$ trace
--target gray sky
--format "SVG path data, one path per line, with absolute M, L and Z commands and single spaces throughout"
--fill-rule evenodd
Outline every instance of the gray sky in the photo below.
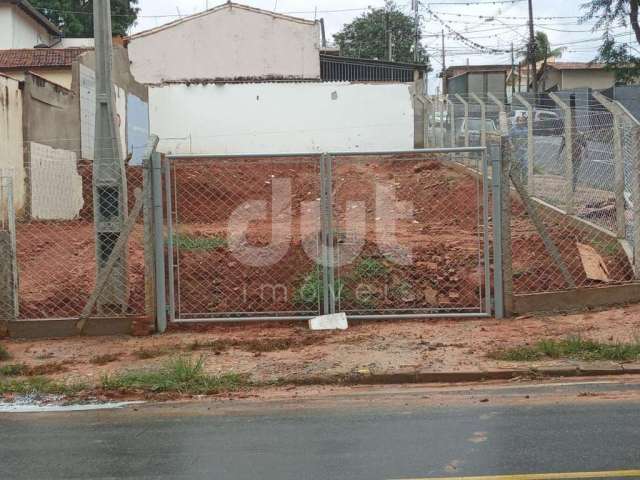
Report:
M 514 3 L 481 5 L 467 5 L 464 0 L 435 0 L 427 2 L 432 11 L 454 31 L 483 46 L 499 49 L 509 49 L 512 41 L 517 48 L 526 43 L 527 29 L 527 2 L 521 0 Z M 590 25 L 579 25 L 577 19 L 582 13 L 580 6 L 586 0 L 534 0 L 534 17 L 552 17 L 536 19 L 536 29 L 546 31 L 553 46 L 563 46 L 567 48 L 562 60 L 577 61 L 588 61 L 593 59 L 600 40 L 601 32 L 592 33 Z M 242 0 L 238 2 L 256 7 L 286 13 L 305 18 L 324 18 L 329 37 L 344 25 L 363 13 L 368 6 L 377 7 L 384 5 L 384 0 Z M 219 4 L 220 0 L 139 0 L 142 16 L 133 31 L 141 31 L 176 19 L 178 12 L 184 16 L 189 15 Z M 445 39 L 447 53 L 446 60 L 447 65 L 466 64 L 501 63 L 510 63 L 510 54 L 506 53 L 491 55 L 477 53 L 448 33 Z M 445 28 L 440 21 L 427 14 L 423 7 L 423 28 L 425 36 L 423 42 L 429 51 L 434 69 L 433 80 L 442 67 L 441 56 L 441 40 L 437 35 Z M 396 0 L 397 4 L 409 14 L 411 0 Z M 630 30 L 617 29 L 618 33 L 625 34 L 621 40 L 633 38 Z

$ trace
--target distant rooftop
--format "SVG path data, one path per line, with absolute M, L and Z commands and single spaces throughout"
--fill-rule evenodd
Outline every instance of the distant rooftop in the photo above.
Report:
M 91 49 L 79 48 L 51 49 L 46 48 L 36 48 L 32 49 L 14 49 L 0 50 L 0 68 L 8 69 L 17 68 L 50 67 L 70 67 L 78 56 L 90 50 Z

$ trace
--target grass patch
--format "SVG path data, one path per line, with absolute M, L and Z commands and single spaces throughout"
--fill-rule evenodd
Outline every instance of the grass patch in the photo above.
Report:
M 40 365 L 30 366 L 23 363 L 17 364 L 11 364 L 0 367 L 0 376 L 11 377 L 21 376 L 30 377 L 36 377 L 58 373 L 67 371 L 67 366 L 69 362 L 52 362 Z
M 226 247 L 227 241 L 223 237 L 215 235 L 208 237 L 193 236 L 185 234 L 176 234 L 174 237 L 174 243 L 180 250 L 191 251 L 211 251 Z
M 21 376 L 26 375 L 28 368 L 26 364 L 22 363 L 20 364 L 10 364 L 0 367 L 0 376 L 10 377 Z
M 375 279 L 386 278 L 389 274 L 389 268 L 380 261 L 372 257 L 363 258 L 355 267 L 355 272 L 360 279 Z
M 39 394 L 64 395 L 73 395 L 87 389 L 86 385 L 81 383 L 73 384 L 67 384 L 55 381 L 46 377 L 37 376 L 24 379 L 20 379 L 0 380 L 0 394 L 36 395 Z
M 123 355 L 120 353 L 114 353 L 110 354 L 99 355 L 95 356 L 90 359 L 90 363 L 96 365 L 105 365 L 116 361 Z
M 0 345 L 0 361 L 6 361 L 11 359 L 12 358 L 10 354 L 6 348 L 2 345 Z
M 187 357 L 177 357 L 170 360 L 160 369 L 148 371 L 130 371 L 111 375 L 107 375 L 102 378 L 102 387 L 108 390 L 131 391 L 139 391 L 159 393 L 164 392 L 172 392 L 184 394 L 214 394 L 238 389 L 247 384 L 241 375 L 233 374 L 228 374 L 220 376 L 207 375 L 204 371 L 204 357 L 194 360 Z
M 294 304 L 298 306 L 314 310 L 318 308 L 321 300 L 322 290 L 322 284 L 319 272 L 312 272 L 305 276 L 300 286 L 296 289 L 293 300 Z M 334 290 L 337 300 L 344 300 L 351 297 L 350 291 L 345 287 L 342 279 L 336 279 L 334 285 Z
M 531 346 L 524 346 L 491 352 L 488 357 L 498 360 L 511 361 L 529 361 L 549 358 L 556 359 L 565 358 L 589 361 L 605 360 L 614 361 L 630 361 L 640 359 L 640 340 L 628 343 L 606 343 L 583 339 L 579 337 L 570 337 L 562 340 L 542 340 Z

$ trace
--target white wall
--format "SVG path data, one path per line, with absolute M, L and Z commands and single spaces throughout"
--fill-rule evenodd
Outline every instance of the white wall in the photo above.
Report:
M 14 200 L 15 209 L 19 212 L 24 208 L 25 185 L 24 187 L 25 175 L 23 156 L 23 133 L 22 110 L 22 92 L 19 87 L 19 81 L 0 75 L 0 176 L 9 176 L 13 178 Z
M 209 11 L 169 25 L 133 36 L 128 46 L 129 57 L 132 63 L 132 73 L 139 83 L 157 84 L 167 81 L 177 81 L 201 79 L 234 79 L 242 77 L 261 78 L 320 78 L 319 49 L 320 36 L 318 24 L 303 20 L 290 19 L 276 14 L 262 13 L 246 7 L 225 5 Z
M 12 6 L 5 4 L 0 6 L 0 49 L 7 49 L 12 48 L 13 42 L 13 19 Z
M 51 39 L 46 29 L 18 8 L 12 5 L 2 5 L 0 8 L 0 49 L 5 49 L 32 48 L 41 43 L 50 43 Z
M 82 188 L 82 179 L 77 169 L 76 153 L 72 151 L 56 149 L 30 141 L 30 157 L 29 161 L 30 169 L 31 195 L 31 215 L 33 219 L 42 220 L 71 220 L 76 218 L 84 204 Z
M 404 84 L 301 83 L 275 83 L 200 85 L 175 84 L 150 88 L 150 131 L 161 138 L 160 151 L 171 153 L 266 153 L 408 149 L 413 149 L 414 114 L 409 86 Z

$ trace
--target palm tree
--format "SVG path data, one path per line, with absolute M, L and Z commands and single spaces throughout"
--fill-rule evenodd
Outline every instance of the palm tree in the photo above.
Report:
M 549 58 L 561 58 L 567 47 L 563 47 L 552 49 L 548 36 L 545 32 L 537 31 L 535 38 L 536 43 L 535 58 L 536 62 L 543 62 L 541 70 L 543 77 L 543 82 L 544 82 L 544 74 Z M 547 89 L 543 83 L 543 91 Z

